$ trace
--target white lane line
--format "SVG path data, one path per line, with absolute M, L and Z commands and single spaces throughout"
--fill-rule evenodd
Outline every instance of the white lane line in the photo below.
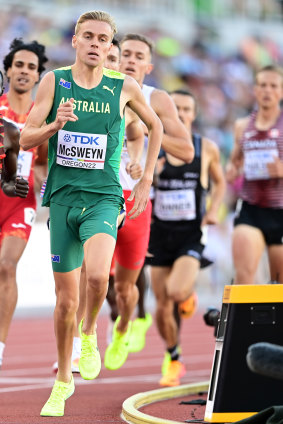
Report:
M 0 388 L 0 393 L 5 393 L 23 391 L 32 390 L 45 388 L 52 387 L 54 380 L 52 384 L 48 383 L 44 384 L 38 384 L 30 385 L 20 386 L 5 388 Z
M 92 381 L 88 381 L 81 379 L 75 379 L 75 385 L 91 385 L 100 384 L 98 385 L 105 384 L 115 384 L 128 383 L 133 384 L 133 382 L 137 383 L 150 382 L 157 382 L 160 378 L 160 374 L 156 375 L 150 374 L 151 375 L 131 376 L 125 377 L 103 378 L 97 379 Z M 11 392 L 31 390 L 36 390 L 48 387 L 52 387 L 54 383 L 54 379 L 49 379 L 43 383 L 40 378 L 38 384 L 21 385 L 13 387 L 0 388 L 0 393 L 4 393 Z M 18 383 L 22 383 L 22 379 L 18 379 Z M 0 383 L 1 385 L 1 378 Z
M 42 389 L 43 388 L 52 387 L 54 383 L 54 378 L 50 378 L 46 379 L 40 378 L 36 379 L 36 378 L 31 379 L 21 378 L 0 378 L 0 384 L 20 384 L 19 386 L 9 387 L 4 387 L 0 388 L 0 393 L 4 393 L 21 391 Z M 153 382 L 157 385 L 160 378 L 160 374 L 149 374 L 147 375 L 142 375 L 101 378 L 95 379 L 97 380 L 87 381 L 79 378 L 75 378 L 75 383 L 76 385 L 115 384 L 123 384 L 127 383 L 131 384 L 136 383 Z M 189 381 L 195 381 L 201 377 L 208 377 L 210 373 L 210 370 L 197 370 L 195 371 L 188 371 L 187 376 Z
M 161 366 L 163 359 L 163 355 L 158 354 L 154 355 L 152 354 L 149 359 L 144 356 L 138 359 L 134 353 L 130 353 L 127 362 L 123 366 L 124 369 L 129 368 L 143 368 L 146 362 L 147 367 L 152 366 Z M 52 366 L 55 361 L 55 359 L 45 355 L 39 355 L 41 356 L 29 357 L 26 358 L 20 357 L 9 358 L 5 363 L 6 366 L 13 365 L 19 363 L 22 365 L 26 363 L 30 364 L 45 363 L 50 359 L 50 372 L 52 372 Z M 205 354 L 201 355 L 182 355 L 182 359 L 186 365 L 194 364 L 212 364 L 213 358 L 213 354 Z M 2 370 L 0 371 L 0 375 L 9 370 Z
M 164 357 L 159 355 L 146 360 L 143 358 L 141 359 L 135 358 L 134 354 L 130 354 L 125 364 L 123 365 L 123 369 L 144 368 L 146 362 L 146 367 L 150 367 L 161 366 Z M 0 376 L 17 375 L 18 372 L 23 375 L 28 375 L 36 373 L 41 373 L 46 374 L 52 373 L 52 363 L 50 363 L 50 367 L 34 369 L 35 368 L 25 368 L 10 370 L 0 370 Z M 193 364 L 203 365 L 212 364 L 213 356 L 214 355 L 204 354 L 202 355 L 182 356 L 182 359 L 186 366 L 189 366 Z M 29 359 L 28 364 L 29 363 L 44 362 L 42 361 L 30 361 Z M 20 362 L 24 363 L 22 359 Z
M 0 373 L 0 378 L 4 377 L 23 376 L 41 375 L 45 376 L 46 375 L 54 375 L 56 374 L 52 372 L 52 368 L 50 365 L 49 367 L 41 368 L 24 368 L 5 370 L 1 370 Z
M 0 380 L 0 385 L 10 384 L 8 385 L 10 385 L 22 383 L 23 384 L 44 383 L 48 381 L 52 381 L 54 384 L 55 375 L 53 379 L 44 377 L 38 378 L 30 378 L 24 377 L 26 378 L 21 377 L 17 378 L 18 377 L 1 377 Z

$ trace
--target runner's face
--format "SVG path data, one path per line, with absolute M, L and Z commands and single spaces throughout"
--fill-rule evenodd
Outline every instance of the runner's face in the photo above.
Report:
M 192 124 L 195 119 L 196 115 L 195 110 L 195 102 L 193 98 L 191 96 L 174 93 L 171 96 L 177 108 L 178 114 L 180 119 L 186 127 L 186 128 L 190 130 Z
M 13 58 L 12 65 L 7 71 L 7 76 L 9 80 L 10 87 L 18 93 L 21 94 L 31 91 L 36 83 L 38 82 L 39 78 L 38 68 L 39 64 L 38 56 L 34 53 L 30 51 L 26 50 L 20 50 L 15 53 Z
M 133 77 L 139 84 L 142 84 L 146 74 L 148 74 L 152 71 L 153 67 L 151 63 L 151 57 L 150 50 L 147 44 L 141 41 L 137 40 L 127 40 L 122 43 L 121 48 L 121 54 L 120 71 L 128 75 Z
M 120 52 L 118 46 L 114 45 L 113 44 L 106 59 L 104 63 L 104 66 L 109 69 L 111 69 L 115 71 L 119 71 L 120 61 Z
M 89 20 L 82 23 L 77 34 L 73 36 L 72 44 L 76 51 L 77 61 L 91 67 L 96 67 L 104 64 L 112 44 L 112 31 L 110 25 L 106 22 L 93 20 Z
M 282 98 L 283 92 L 283 81 L 281 76 L 277 72 L 271 71 L 264 71 L 257 74 L 256 84 L 254 90 L 255 96 L 259 106 L 264 109 L 269 109 L 278 106 L 278 105 Z

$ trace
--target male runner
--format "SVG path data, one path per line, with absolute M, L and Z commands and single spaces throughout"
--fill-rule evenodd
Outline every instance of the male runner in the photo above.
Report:
M 91 11 L 79 16 L 71 44 L 76 51 L 76 60 L 72 66 L 50 72 L 44 77 L 39 87 L 35 103 L 21 136 L 21 145 L 26 149 L 39 145 L 48 137 L 50 166 L 43 204 L 50 207 L 51 258 L 53 267 L 57 298 L 54 316 L 58 358 L 58 373 L 50 397 L 41 411 L 42 416 L 63 416 L 65 400 L 74 393 L 74 382 L 71 372 L 71 359 L 73 339 L 76 325 L 76 315 L 79 299 L 79 279 L 81 265 L 84 257 L 87 277 L 86 310 L 80 329 L 82 347 L 79 365 L 80 373 L 84 379 L 93 379 L 100 373 L 101 362 L 96 339 L 96 321 L 107 292 L 108 278 L 117 235 L 117 218 L 124 201 L 118 175 L 122 145 L 121 124 L 126 104 L 133 109 L 146 124 L 150 139 L 146 164 L 143 175 L 132 191 L 130 199 L 135 199 L 134 207 L 127 213 L 133 220 L 145 209 L 161 142 L 162 126 L 157 116 L 146 104 L 138 84 L 131 78 L 120 73 L 103 68 L 116 28 L 113 18 L 105 12 Z
M 144 147 L 144 138 L 143 127 L 139 118 L 129 107 L 126 107 L 125 114 L 125 130 L 127 138 L 127 146 L 130 153 L 129 160 L 126 165 L 127 171 L 132 178 L 136 180 L 142 176 L 143 170 L 139 163 Z M 116 300 L 116 296 L 114 288 L 115 258 L 113 255 L 110 271 L 108 288 L 106 297 L 110 310 L 110 319 L 107 330 L 107 338 L 111 341 L 113 325 L 118 315 Z M 83 261 L 80 277 L 80 295 L 79 304 L 77 312 L 77 324 L 80 323 L 85 314 L 86 300 L 86 286 L 87 282 L 85 265 Z M 119 71 L 120 61 L 120 46 L 117 39 L 113 38 L 111 47 L 104 63 L 104 66 L 115 71 Z M 71 367 L 73 372 L 79 373 L 79 361 L 81 350 L 81 339 L 77 327 L 73 342 L 72 359 L 72 363 Z M 122 207 L 118 219 L 118 231 L 124 224 L 126 216 L 126 211 Z M 58 362 L 53 363 L 53 371 L 57 373 L 58 369 Z
M 182 308 L 182 303 L 191 298 L 194 288 L 195 281 L 199 271 L 202 252 L 205 244 L 203 230 L 204 226 L 214 224 L 218 221 L 217 214 L 225 192 L 225 180 L 220 161 L 220 155 L 219 150 L 215 143 L 197 134 L 192 133 L 192 124 L 196 117 L 196 100 L 190 91 L 180 90 L 172 93 L 171 95 L 176 105 L 180 119 L 192 134 L 195 151 L 194 160 L 189 164 L 167 153 L 165 158 L 160 159 L 163 163 L 160 168 L 155 194 L 154 208 L 148 252 L 148 262 L 151 266 L 151 278 L 153 290 L 156 298 L 156 321 L 160 336 L 164 340 L 169 360 L 168 366 L 162 369 L 164 374 L 159 383 L 163 386 L 175 386 L 180 384 L 180 378 L 185 374 L 185 368 L 180 359 L 179 337 L 178 328 L 174 316 L 174 303 L 177 302 Z M 205 198 L 210 181 L 212 182 L 211 199 L 209 208 L 205 211 Z
M 17 301 L 17 289 L 16 276 L 17 264 L 23 253 L 28 240 L 35 217 L 36 202 L 34 190 L 34 168 L 37 156 L 40 163 L 46 162 L 47 156 L 46 151 L 41 154 L 34 149 L 26 152 L 20 150 L 18 158 L 18 176 L 28 179 L 29 185 L 28 195 L 23 199 L 18 197 L 13 198 L 6 192 L 0 190 L 0 319 L 0 362 L 2 362 L 4 348 L 10 325 Z M 19 129 L 23 128 L 30 110 L 33 104 L 32 95 L 32 89 L 39 80 L 41 72 L 45 69 L 43 65 L 47 60 L 44 46 L 36 42 L 26 43 L 16 38 L 11 44 L 9 53 L 4 58 L 4 69 L 9 82 L 9 91 L 0 97 L 0 112 L 6 121 L 14 123 Z
M 128 108 L 126 108 L 126 128 L 124 146 L 123 152 L 127 151 L 128 160 L 126 163 L 126 171 L 134 181 L 138 179 L 142 176 L 143 169 L 140 163 L 144 148 L 144 139 L 143 126 L 137 115 Z M 107 340 L 110 344 L 112 337 L 113 326 L 118 316 L 118 311 L 114 286 L 115 262 L 115 254 L 113 258 L 110 272 L 108 289 L 106 298 L 110 309 L 110 319 L 107 330 Z M 118 40 L 114 37 L 113 43 L 104 65 L 107 68 L 119 71 L 120 67 L 121 53 L 121 49 Z M 123 228 L 120 224 L 118 229 Z M 123 221 L 123 226 L 125 222 Z
M 112 341 L 105 353 L 104 363 L 107 369 L 119 369 L 126 360 L 132 343 L 129 345 L 131 330 L 131 318 L 138 300 L 138 291 L 136 284 L 138 276 L 143 265 L 148 244 L 151 218 L 151 205 L 149 201 L 145 212 L 135 221 L 128 220 L 119 232 L 115 252 L 116 261 L 115 282 L 116 297 L 119 314 L 113 329 Z M 147 102 L 160 118 L 164 128 L 162 143 L 163 149 L 178 157 L 182 157 L 187 163 L 192 160 L 194 151 L 190 135 L 178 117 L 177 111 L 173 101 L 166 92 L 143 84 L 145 76 L 151 72 L 153 68 L 151 61 L 153 44 L 149 39 L 139 34 L 128 34 L 121 40 L 121 58 L 120 71 L 132 76 L 141 87 Z M 128 160 L 127 151 L 124 149 L 120 170 L 120 177 L 127 209 L 132 208 L 132 202 L 127 200 L 135 182 L 125 171 L 125 164 Z M 131 351 L 136 351 L 143 348 L 145 341 L 145 334 L 150 324 L 146 317 L 133 323 L 131 337 L 138 333 L 138 348 L 133 345 Z
M 267 246 L 271 278 L 282 284 L 283 280 L 283 114 L 280 107 L 283 91 L 283 74 L 281 69 L 274 65 L 269 65 L 256 72 L 254 90 L 257 107 L 250 115 L 235 122 L 235 144 L 231 154 L 230 161 L 227 165 L 226 174 L 228 182 L 232 182 L 243 171 L 244 178 L 239 201 L 236 208 L 235 224 L 232 242 L 232 249 L 235 271 L 234 284 L 254 284 L 258 265 L 265 247 Z

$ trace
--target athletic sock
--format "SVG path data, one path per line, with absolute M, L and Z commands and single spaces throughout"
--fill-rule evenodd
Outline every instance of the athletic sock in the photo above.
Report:
M 178 344 L 177 344 L 171 348 L 168 348 L 167 350 L 170 355 L 171 361 L 179 360 L 180 355 L 178 349 Z

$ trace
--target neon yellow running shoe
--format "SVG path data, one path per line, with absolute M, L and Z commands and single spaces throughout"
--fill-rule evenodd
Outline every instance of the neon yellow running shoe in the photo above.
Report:
M 66 383 L 55 380 L 55 382 L 50 396 L 48 400 L 43 407 L 40 414 L 42 416 L 64 416 L 65 401 L 74 393 L 75 389 L 74 380 L 72 375 L 70 382 Z
M 166 351 L 164 355 L 164 358 L 162 363 L 161 370 L 162 376 L 165 376 L 167 372 L 169 365 L 171 361 L 171 358 L 169 352 Z M 180 356 L 182 351 L 181 346 L 178 345 L 177 348 L 177 350 Z
M 86 380 L 90 380 L 96 378 L 100 372 L 101 368 L 101 360 L 100 355 L 97 344 L 97 338 L 96 331 L 94 335 L 87 335 L 82 332 L 82 325 L 83 321 L 82 320 L 79 326 L 79 330 L 81 338 L 81 353 L 79 361 L 79 370 L 82 377 Z
M 162 376 L 164 376 L 166 374 L 169 364 L 171 360 L 171 358 L 169 352 L 166 351 L 164 355 L 164 358 L 162 363 L 161 370 Z
M 151 314 L 147 313 L 146 314 L 145 318 L 138 318 L 133 321 L 129 344 L 129 352 L 133 352 L 131 353 L 142 351 L 145 346 L 146 338 L 146 334 L 148 330 L 152 324 L 152 318 Z
M 112 341 L 105 351 L 104 364 L 107 369 L 114 370 L 119 369 L 125 362 L 128 356 L 129 350 L 129 340 L 131 329 L 131 320 L 128 324 L 128 327 L 126 333 L 121 333 L 117 330 L 117 326 L 121 318 L 119 315 L 116 320 L 113 328 Z

